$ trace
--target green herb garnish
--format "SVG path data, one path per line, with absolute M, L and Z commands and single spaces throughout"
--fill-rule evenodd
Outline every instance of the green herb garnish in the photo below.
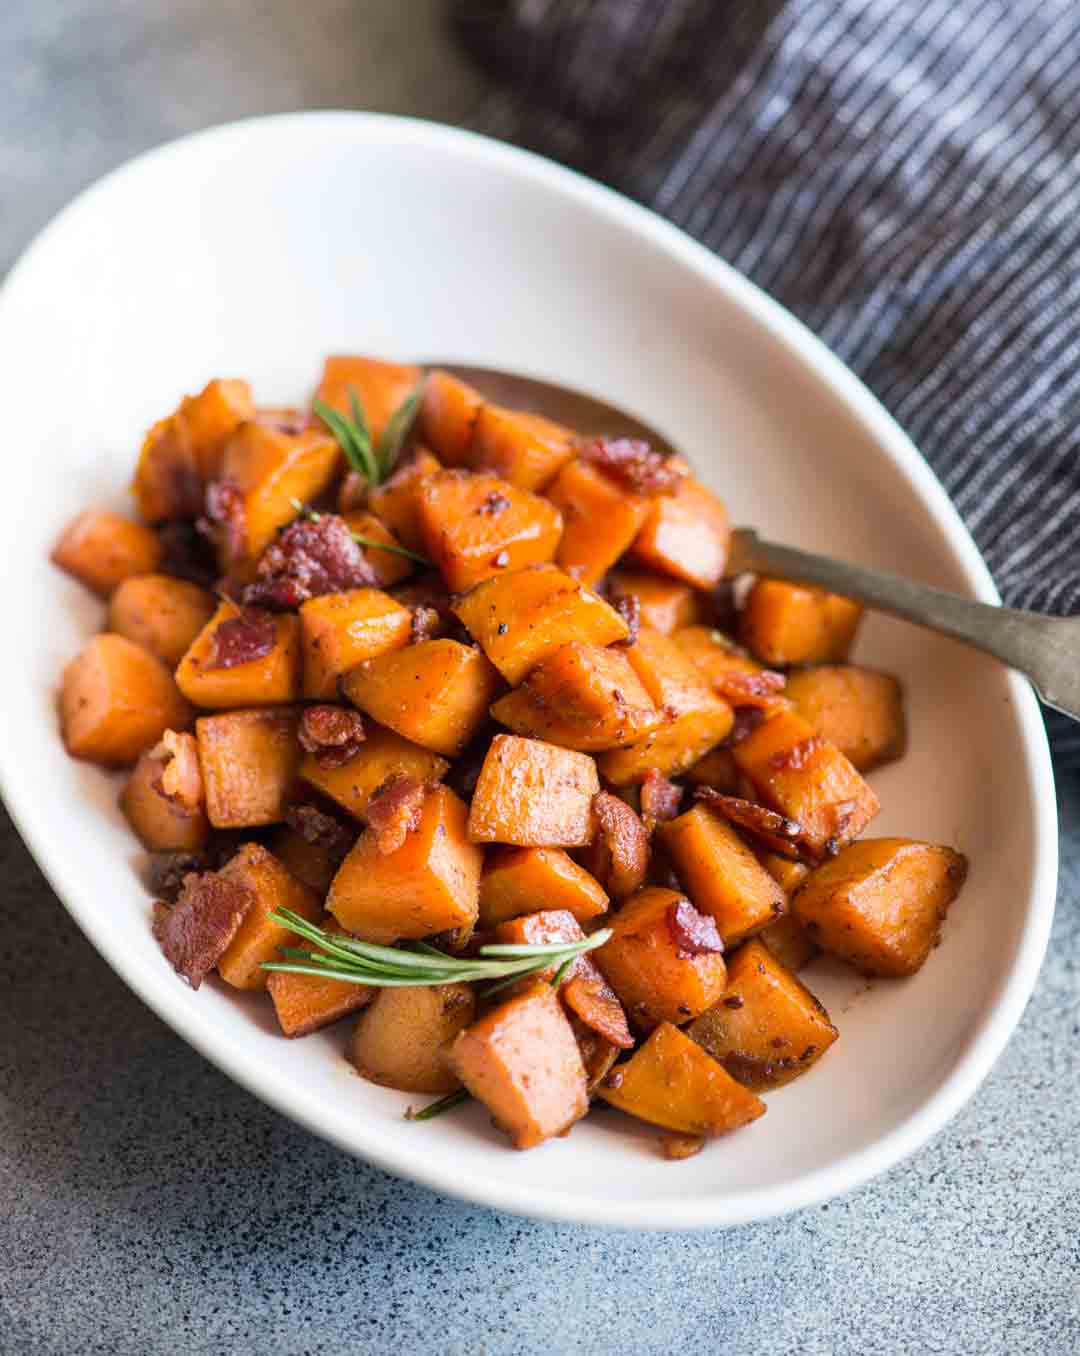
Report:
M 393 472 L 418 411 L 423 391 L 423 379 L 394 411 L 376 447 L 373 443 L 363 406 L 355 387 L 349 387 L 351 419 L 318 399 L 313 400 L 313 410 L 334 435 L 352 469 L 366 478 L 370 488 L 374 488 L 386 481 Z
M 411 1106 L 407 1108 L 404 1114 L 405 1119 L 413 1122 L 426 1121 L 434 1118 L 468 1101 L 470 1095 L 465 1089 L 461 1088 L 428 1105 L 419 1111 L 414 1111 Z

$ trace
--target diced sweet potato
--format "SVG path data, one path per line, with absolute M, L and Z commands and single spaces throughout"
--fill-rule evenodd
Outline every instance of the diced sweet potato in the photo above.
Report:
M 293 707 L 263 707 L 200 717 L 195 726 L 209 819 L 214 828 L 245 828 L 278 822 L 283 818 L 297 774 L 301 752 L 297 737 L 300 713 Z
M 313 890 L 321 899 L 325 896 L 340 864 L 324 843 L 309 841 L 288 824 L 281 824 L 273 833 L 269 841 L 270 850 L 292 875 Z
M 424 553 L 442 573 L 450 590 L 461 592 L 487 578 L 553 559 L 562 531 L 561 513 L 547 500 L 492 475 L 443 470 L 421 481 L 417 494 Z
M 266 637 L 269 650 L 243 662 L 233 662 L 237 656 L 225 655 L 222 646 L 229 633 L 246 615 L 229 599 L 222 599 L 214 615 L 195 639 L 176 668 L 176 682 L 183 694 L 196 706 L 211 709 L 230 709 L 242 706 L 277 705 L 296 700 L 300 694 L 301 656 L 299 619 L 293 614 L 258 614 L 258 626 L 267 628 Z M 222 626 L 227 628 L 224 636 L 217 634 Z M 221 665 L 224 657 L 228 666 Z
M 609 900 L 606 893 L 593 876 L 571 859 L 566 852 L 558 848 L 501 848 L 491 852 L 486 861 L 480 885 L 479 910 L 479 926 L 487 930 L 506 920 L 546 910 L 567 910 L 581 923 L 607 912 Z
M 698 909 L 712 917 L 726 945 L 732 945 L 778 918 L 786 908 L 785 892 L 759 862 L 756 857 L 726 820 L 701 803 L 682 815 L 658 827 L 657 835 L 682 885 Z
M 169 851 L 196 852 L 205 844 L 209 836 L 210 827 L 202 803 L 190 807 L 176 798 L 167 797 L 160 782 L 168 757 L 157 752 L 157 745 L 141 754 L 121 794 L 120 805 L 135 834 L 149 851 Z
M 686 780 L 693 785 L 706 785 L 726 794 L 734 794 L 739 785 L 740 774 L 730 747 L 719 747 L 712 750 L 686 771 Z
M 592 956 L 625 1008 L 633 1026 L 647 1032 L 663 1021 L 681 1024 L 701 1014 L 723 995 L 726 979 L 725 964 L 715 929 L 699 948 L 693 943 L 687 945 L 680 928 L 680 918 L 688 916 L 691 924 L 697 924 L 696 912 L 690 902 L 676 891 L 650 886 L 631 897 L 609 921 L 613 936 Z
M 407 578 L 415 572 L 416 564 L 398 551 L 390 548 L 399 547 L 400 543 L 391 528 L 379 517 L 363 509 L 344 514 L 344 520 L 352 533 L 363 539 L 362 554 L 374 574 L 377 584 L 383 588 L 389 588 Z
M 798 712 L 819 734 L 837 746 L 857 770 L 864 772 L 879 765 L 902 757 L 906 746 L 906 725 L 901 684 L 893 675 L 853 666 L 823 666 L 794 672 L 789 675 L 785 694 Z
M 478 391 L 464 382 L 441 370 L 428 373 L 419 418 L 421 434 L 445 466 L 458 467 L 467 464 L 478 419 L 484 402 Z
M 727 512 L 721 500 L 695 478 L 687 476 L 680 481 L 674 494 L 656 497 L 650 501 L 649 513 L 630 550 L 631 559 L 702 589 L 710 589 L 722 579 L 727 562 L 730 539 L 730 526 Z
M 611 572 L 608 583 L 611 596 L 630 596 L 638 598 L 641 624 L 666 636 L 692 626 L 702 619 L 703 607 L 700 595 L 686 583 L 645 570 L 618 569 Z
M 380 438 L 393 414 L 421 381 L 421 369 L 411 364 L 399 364 L 363 356 L 333 355 L 326 359 L 316 398 L 347 417 L 352 417 L 351 394 L 355 390 L 373 440 Z
M 368 1080 L 397 1090 L 420 1093 L 448 1093 L 461 1085 L 443 1056 L 452 1041 L 476 1018 L 475 990 L 467 983 L 453 983 L 440 986 L 385 988 L 379 990 L 374 1001 L 358 1019 L 351 1042 L 351 1058 L 359 1073 Z
M 813 872 L 793 899 L 793 911 L 815 942 L 845 959 L 864 974 L 891 977 L 909 976 L 919 970 L 939 939 L 942 922 L 963 885 L 967 871 L 966 858 L 950 848 L 896 837 L 856 842 Z
M 801 970 L 819 954 L 819 948 L 798 918 L 790 910 L 758 933 L 756 939 L 765 945 L 781 963 L 794 973 Z
M 843 663 L 848 657 L 862 614 L 862 606 L 850 600 L 814 587 L 796 585 L 781 580 L 758 579 L 752 588 L 741 614 L 740 639 L 762 662 L 772 666 Z
M 422 552 L 423 546 L 420 518 L 418 492 L 421 481 L 442 469 L 438 460 L 425 448 L 419 448 L 412 459 L 398 468 L 386 483 L 368 492 L 368 508 L 391 529 L 398 541 L 413 551 Z
M 426 641 L 387 653 L 359 665 L 341 679 L 341 689 L 350 701 L 377 721 L 415 743 L 443 754 L 456 755 L 465 747 L 487 715 L 489 705 L 501 685 L 498 674 L 480 650 L 448 638 Z
M 144 750 L 157 743 L 166 729 L 182 730 L 190 727 L 194 713 L 179 690 L 168 668 L 149 652 L 124 637 L 107 633 L 94 636 L 63 671 L 60 699 L 61 731 L 70 755 L 111 766 L 133 763 Z
M 305 1036 L 339 1020 L 371 1003 L 379 990 L 373 987 L 310 974 L 275 971 L 268 973 L 267 990 L 273 1002 L 282 1033 L 289 1038 Z M 345 933 L 334 920 L 320 920 L 320 925 L 328 933 Z
M 500 944 L 522 946 L 541 946 L 582 941 L 585 935 L 577 920 L 568 910 L 546 909 L 503 921 L 495 927 L 495 941 Z M 557 966 L 551 965 L 509 987 L 507 992 L 516 992 L 527 987 L 536 979 L 551 981 L 556 976 Z M 590 956 L 576 957 L 570 973 L 581 969 L 590 974 L 596 973 Z
M 376 589 L 363 588 L 312 598 L 303 604 L 299 611 L 303 660 L 303 696 L 311 701 L 336 698 L 338 678 L 361 663 L 409 644 L 411 636 L 412 613 L 388 594 Z
M 211 593 L 191 582 L 166 575 L 153 573 L 127 578 L 113 593 L 109 606 L 107 629 L 131 640 L 154 654 L 171 669 L 175 668 L 215 611 L 216 601 Z
M 754 940 L 746 943 L 728 959 L 728 985 L 723 999 L 689 1026 L 687 1034 L 724 1065 L 728 1073 L 743 1085 L 759 1092 L 781 1086 L 806 1072 L 836 1040 L 838 1034 L 822 1005 L 769 948 Z
M 790 897 L 805 881 L 810 872 L 810 868 L 806 863 L 783 856 L 763 848 L 756 848 L 756 854 L 760 862 Z
M 469 836 L 472 842 L 495 842 L 523 847 L 582 846 L 591 840 L 594 830 L 591 811 L 592 799 L 600 790 L 595 761 L 587 755 L 543 742 L 509 735 L 497 735 L 492 741 L 476 784 L 469 815 Z
M 616 1108 L 645 1121 L 682 1134 L 717 1136 L 744 1126 L 763 1115 L 767 1107 L 755 1094 L 734 1080 L 721 1065 L 677 1027 L 668 1023 L 660 1025 L 628 1061 L 615 1067 L 597 1089 L 597 1095 Z
M 602 754 L 599 770 L 608 781 L 618 786 L 642 780 L 651 767 L 667 776 L 676 776 L 689 768 L 729 734 L 734 718 L 731 706 L 710 690 L 704 679 L 671 638 L 643 627 L 635 643 L 624 652 L 656 707 L 664 714 L 664 721 L 656 730 L 628 748 Z
M 505 480 L 526 490 L 542 490 L 575 454 L 577 437 L 571 430 L 539 415 L 523 413 L 486 403 L 478 413 L 467 463 L 475 469 L 490 469 Z
M 243 844 L 218 874 L 226 879 L 239 882 L 250 888 L 254 896 L 254 903 L 217 965 L 219 976 L 233 987 L 250 990 L 265 990 L 270 973 L 262 968 L 262 962 L 280 960 L 280 947 L 301 944 L 295 934 L 268 916 L 283 907 L 315 923 L 323 911 L 317 894 L 297 879 L 266 849 L 254 843 Z
M 733 748 L 734 758 L 741 772 L 752 782 L 760 801 L 797 823 L 802 829 L 800 844 L 803 854 L 814 861 L 833 854 L 860 834 L 880 808 L 876 795 L 842 753 L 816 733 L 810 725 L 792 710 L 779 710 Z
M 148 574 L 157 568 L 161 558 L 161 545 L 155 533 L 145 526 L 106 509 L 87 509 L 67 525 L 52 551 L 52 561 L 101 597 L 108 598 L 122 582 L 135 576 Z
M 312 754 L 305 755 L 300 766 L 300 776 L 358 819 L 365 819 L 368 804 L 375 790 L 395 774 L 407 774 L 424 783 L 438 782 L 449 768 L 449 763 L 442 757 L 405 739 L 390 729 L 370 723 L 366 725 L 366 737 L 355 756 L 336 768 L 323 768 Z
M 547 491 L 549 498 L 562 514 L 564 528 L 556 559 L 565 571 L 587 587 L 595 584 L 618 560 L 632 543 L 648 517 L 652 501 L 643 496 L 630 493 L 592 464 L 582 459 L 576 459 L 565 465 Z
M 510 684 L 518 684 L 532 668 L 573 640 L 599 647 L 628 638 L 628 628 L 622 617 L 605 601 L 577 583 L 556 566 L 540 565 L 482 582 L 456 601 L 452 609 Z
M 149 523 L 196 517 L 202 510 L 204 484 L 219 475 L 225 444 L 238 426 L 256 415 L 250 386 L 244 381 L 214 379 L 198 395 L 185 397 L 174 414 L 155 424 L 145 437 L 132 490 L 141 517 Z
M 694 664 L 713 687 L 717 687 L 732 674 L 754 675 L 761 672 L 763 666 L 721 631 L 705 625 L 693 625 L 674 631 L 673 640 L 685 656 Z
M 555 991 L 548 982 L 539 981 L 492 1010 L 460 1034 L 450 1048 L 449 1063 L 468 1091 L 488 1108 L 496 1124 L 509 1135 L 515 1148 L 528 1149 L 565 1132 L 588 1111 L 585 1071 L 577 1042 Z
M 483 852 L 466 838 L 466 807 L 451 790 L 440 786 L 430 791 L 424 804 L 419 826 L 395 852 L 380 852 L 377 835 L 368 830 L 363 834 L 335 877 L 327 901 L 327 908 L 351 932 L 371 942 L 386 943 L 402 938 L 421 938 L 443 931 L 471 928 L 476 922 Z

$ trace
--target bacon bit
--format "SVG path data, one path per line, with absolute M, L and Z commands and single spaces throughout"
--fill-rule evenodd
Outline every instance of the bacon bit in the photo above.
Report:
M 162 851 L 151 854 L 149 865 L 149 885 L 151 892 L 172 905 L 178 899 L 184 878 L 189 874 L 205 872 L 215 865 L 209 852 L 199 852 Z
M 163 551 L 158 567 L 159 572 L 208 588 L 212 586 L 219 572 L 217 561 L 212 545 L 189 521 L 172 521 L 164 524 L 156 530 Z
M 778 751 L 770 756 L 768 761 L 771 768 L 778 770 L 790 769 L 795 770 L 802 769 L 813 753 L 825 746 L 825 742 L 819 735 L 812 735 L 787 749 Z
M 585 443 L 580 454 L 583 460 L 594 463 L 598 468 L 636 494 L 652 497 L 675 494 L 686 473 L 678 464 L 673 464 L 667 455 L 652 450 L 647 442 L 630 439 L 611 439 L 597 438 Z
M 781 673 L 768 670 L 756 672 L 741 672 L 733 671 L 722 674 L 715 681 L 715 690 L 734 706 L 753 705 L 772 705 L 777 695 L 786 685 L 786 677 Z
M 599 973 L 575 973 L 561 986 L 560 995 L 563 1002 L 582 1022 L 618 1048 L 629 1049 L 634 1045 L 624 1010 L 614 992 Z
M 404 845 L 407 835 L 419 827 L 425 796 L 425 786 L 419 779 L 407 773 L 394 773 L 381 784 L 372 795 L 366 810 L 368 829 L 373 834 L 378 852 L 388 854 L 398 850 Z
M 450 599 L 440 574 L 429 573 L 402 584 L 391 591 L 394 598 L 414 614 L 422 610 L 429 610 L 437 614 L 438 620 L 430 634 L 416 635 L 415 639 L 427 639 L 446 634 L 448 628 L 457 621 L 450 609 Z M 414 621 L 414 628 L 418 626 L 427 629 L 430 620 L 425 617 L 421 622 Z
M 178 974 L 197 990 L 229 946 L 255 901 L 255 894 L 249 885 L 214 873 L 192 874 L 184 876 L 177 904 L 164 916 L 159 916 L 154 923 L 153 930 L 164 954 Z
M 345 514 L 366 506 L 369 484 L 367 477 L 356 470 L 349 470 L 340 485 L 337 496 L 337 510 L 339 514 Z
M 204 790 L 195 736 L 166 729 L 159 744 L 152 749 L 150 756 L 163 762 L 161 771 L 152 784 L 154 789 L 178 808 L 192 815 L 204 805 Z
M 773 852 L 788 859 L 796 859 L 805 834 L 800 824 L 760 804 L 738 797 L 724 795 L 708 785 L 695 788 L 695 797 L 766 844 Z
M 640 599 L 635 594 L 615 594 L 610 600 L 613 608 L 622 618 L 627 625 L 629 634 L 626 638 L 616 643 L 625 647 L 632 646 L 637 640 L 640 631 L 641 617 Z
M 357 836 L 354 830 L 331 815 L 324 812 L 312 804 L 294 804 L 286 807 L 284 813 L 285 822 L 308 843 L 321 848 L 332 862 L 340 864 L 353 846 Z
M 412 643 L 419 643 L 433 638 L 443 623 L 443 618 L 437 608 L 420 604 L 412 613 L 410 636 Z
M 339 767 L 354 757 L 365 738 L 365 729 L 362 714 L 351 709 L 333 704 L 319 704 L 305 708 L 301 716 L 298 736 L 301 747 L 314 756 L 320 767 L 327 770 Z
M 305 411 L 295 408 L 266 408 L 256 411 L 255 423 L 288 436 L 297 436 L 306 431 L 309 426 L 309 417 Z
M 478 511 L 486 515 L 494 516 L 500 514 L 511 506 L 511 499 L 496 490 L 489 493 L 479 506 Z
M 724 947 L 713 918 L 698 911 L 688 899 L 683 898 L 670 905 L 667 911 L 667 922 L 679 959 L 688 959 L 707 954 L 722 954 Z
M 263 658 L 272 652 L 277 642 L 277 631 L 273 618 L 266 612 L 248 608 L 238 616 L 229 618 L 220 623 L 213 631 L 211 651 L 205 665 L 205 669 L 228 669 Z
M 735 707 L 732 727 L 727 736 L 722 742 L 721 747 L 730 748 L 740 743 L 751 735 L 766 719 L 766 712 L 762 707 L 748 705 Z
M 197 529 L 212 541 L 217 541 L 223 531 L 230 558 L 237 559 L 245 555 L 248 537 L 245 499 L 237 484 L 229 478 L 211 482 L 206 488 L 204 517 L 198 520 Z
M 741 995 L 735 994 L 730 994 L 722 1000 L 724 1006 L 730 1009 L 735 1010 L 741 1009 L 744 1005 L 744 999 Z
M 649 835 L 641 819 L 624 801 L 609 792 L 601 792 L 593 797 L 592 810 L 598 824 L 599 846 L 602 858 L 606 858 L 605 887 L 615 899 L 624 899 L 638 889 L 644 881 L 649 859 Z
M 303 518 L 292 522 L 264 552 L 257 566 L 258 578 L 243 591 L 244 603 L 282 610 L 295 609 L 310 598 L 378 583 L 375 574 L 344 520 L 336 514 L 321 514 L 317 519 Z
M 706 1141 L 706 1136 L 682 1134 L 672 1132 L 659 1135 L 659 1143 L 662 1156 L 669 1161 L 679 1161 L 695 1156 L 704 1148 Z
M 655 768 L 649 768 L 640 787 L 640 800 L 642 815 L 647 827 L 654 827 L 657 823 L 671 820 L 678 815 L 684 789 L 665 777 Z

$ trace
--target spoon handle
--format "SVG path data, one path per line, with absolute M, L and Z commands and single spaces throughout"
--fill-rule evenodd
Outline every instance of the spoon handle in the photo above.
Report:
M 1029 677 L 1043 701 L 1072 718 L 1080 719 L 1080 619 L 1063 619 L 976 602 L 881 571 L 869 569 L 760 539 L 754 529 L 741 529 L 733 534 L 733 559 L 736 569 L 814 584 L 863 603 L 875 609 L 957 639 L 990 654 Z

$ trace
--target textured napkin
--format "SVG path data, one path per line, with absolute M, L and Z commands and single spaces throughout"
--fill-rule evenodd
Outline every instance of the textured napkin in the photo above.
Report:
M 702 241 L 791 309 L 860 375 L 914 439 L 942 481 L 972 532 L 1007 604 L 1056 614 L 1080 611 L 1080 6 L 1071 0 L 568 0 L 455 0 L 459 33 L 498 81 L 478 119 L 481 129 L 552 155 L 646 203 Z M 1050 726 L 1057 760 L 1080 766 L 1080 726 L 1051 714 Z

